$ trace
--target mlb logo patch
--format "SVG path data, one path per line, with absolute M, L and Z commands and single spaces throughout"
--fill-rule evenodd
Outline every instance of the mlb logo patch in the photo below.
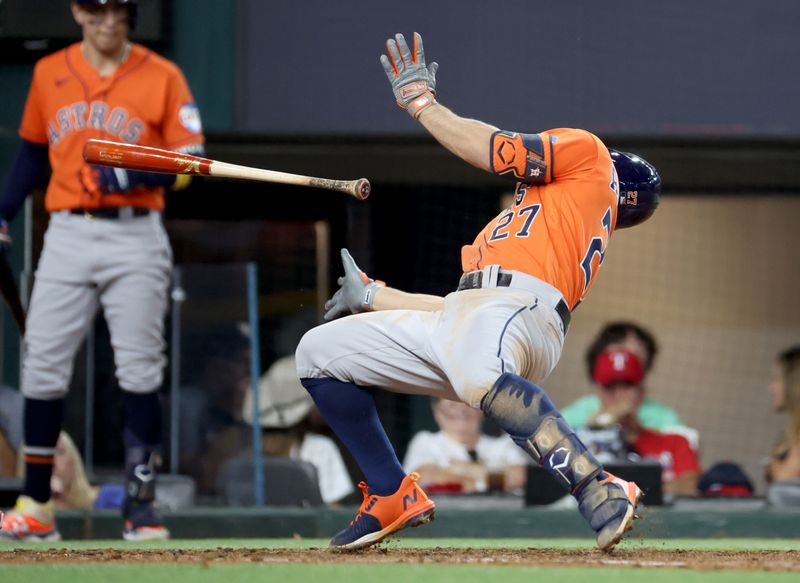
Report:
M 198 107 L 193 103 L 187 103 L 182 106 L 179 111 L 179 118 L 182 125 L 191 132 L 197 134 L 201 133 L 202 129 L 202 125 Z

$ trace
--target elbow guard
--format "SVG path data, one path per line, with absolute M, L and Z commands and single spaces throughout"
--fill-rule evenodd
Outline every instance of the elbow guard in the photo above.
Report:
M 516 180 L 532 184 L 543 184 L 552 181 L 552 146 L 548 134 L 521 134 L 513 132 L 497 131 L 492 136 L 490 142 L 490 166 L 493 173 L 503 175 L 511 173 Z

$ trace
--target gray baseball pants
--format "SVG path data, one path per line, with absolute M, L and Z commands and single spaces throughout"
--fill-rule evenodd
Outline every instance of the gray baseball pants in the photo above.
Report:
M 98 308 L 102 308 L 109 328 L 118 382 L 122 389 L 136 393 L 150 393 L 161 386 L 165 364 L 163 326 L 172 261 L 171 249 L 159 213 L 154 211 L 145 216 L 114 219 L 92 219 L 66 211 L 52 212 L 37 270 L 26 323 L 27 331 L 24 341 L 22 392 L 28 398 L 47 400 L 62 398 L 66 395 L 73 370 L 74 358 L 92 323 Z

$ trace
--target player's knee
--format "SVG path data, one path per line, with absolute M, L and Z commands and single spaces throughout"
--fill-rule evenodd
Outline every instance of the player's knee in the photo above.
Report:
M 490 368 L 482 367 L 476 366 L 466 366 L 460 369 L 457 375 L 451 375 L 450 380 L 453 387 L 460 400 L 473 408 L 480 409 L 482 400 L 488 394 L 495 384 L 500 374 L 499 370 L 493 370 Z
M 316 327 L 306 332 L 301 339 L 296 349 L 295 355 L 298 378 L 302 379 L 307 378 L 315 378 L 319 376 L 321 367 L 319 361 L 319 356 L 323 351 L 326 345 L 323 336 L 320 332 L 322 327 Z
M 71 375 L 71 368 L 63 370 L 26 363 L 23 369 L 21 385 L 21 391 L 24 397 L 39 400 L 52 400 L 64 398 L 68 394 L 69 388 L 69 379 Z
M 560 414 L 544 390 L 537 385 L 515 374 L 506 373 L 500 377 L 481 403 L 482 411 L 508 433 L 514 442 L 527 452 L 536 462 L 542 465 L 571 492 L 576 492 L 602 469 Z
M 456 393 L 461 401 L 473 408 L 480 409 L 482 401 L 491 388 L 491 383 L 469 383 L 457 389 Z
M 65 398 L 68 393 L 68 387 L 64 385 L 58 386 L 54 386 L 42 383 L 43 384 L 36 384 L 22 383 L 21 392 L 25 398 L 47 401 Z
M 115 353 L 116 369 L 116 375 L 120 388 L 131 393 L 140 394 L 146 394 L 157 390 L 162 386 L 164 369 L 166 365 L 166 358 L 162 351 L 155 349 L 138 351 L 117 349 Z
M 159 365 L 139 366 L 132 365 L 124 369 L 120 368 L 117 369 L 117 381 L 121 389 L 128 392 L 142 395 L 157 391 L 164 381 L 164 369 Z
M 500 422 L 502 428 L 512 435 L 527 437 L 535 433 L 546 417 L 561 417 L 556 408 L 546 393 L 541 387 L 516 374 L 504 373 L 497 380 L 481 401 L 480 406 L 486 415 Z

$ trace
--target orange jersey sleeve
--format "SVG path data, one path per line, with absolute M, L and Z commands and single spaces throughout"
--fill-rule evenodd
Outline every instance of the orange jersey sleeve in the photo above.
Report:
M 164 144 L 167 149 L 178 150 L 191 146 L 199 145 L 203 143 L 201 118 L 200 113 L 183 74 L 178 68 L 174 67 L 173 75 L 170 76 L 166 94 L 166 106 L 162 130 Z
M 587 131 L 563 128 L 541 132 L 536 140 L 527 135 L 527 144 L 542 144 L 541 152 L 550 152 L 540 158 L 544 164 L 527 165 L 541 169 L 540 176 L 518 182 L 513 203 L 486 226 L 471 245 L 462 248 L 462 267 L 465 272 L 493 265 L 530 274 L 552 285 L 561 291 L 572 310 L 589 290 L 603 260 L 607 243 L 615 225 L 617 209 L 618 187 L 612 161 L 606 147 L 597 137 Z M 516 143 L 525 145 L 520 138 Z
M 141 46 L 134 44 L 127 58 L 111 76 L 103 78 L 84 59 L 78 43 L 41 59 L 37 64 L 19 132 L 24 139 L 48 144 L 52 174 L 44 202 L 48 211 L 75 208 L 96 208 L 100 206 L 137 206 L 160 209 L 164 207 L 163 188 L 138 187 L 127 193 L 101 196 L 86 192 L 78 176 L 85 163 L 82 157 L 83 144 L 90 138 L 118 141 L 162 148 L 183 148 L 204 143 L 199 116 L 184 77 L 176 65 Z

